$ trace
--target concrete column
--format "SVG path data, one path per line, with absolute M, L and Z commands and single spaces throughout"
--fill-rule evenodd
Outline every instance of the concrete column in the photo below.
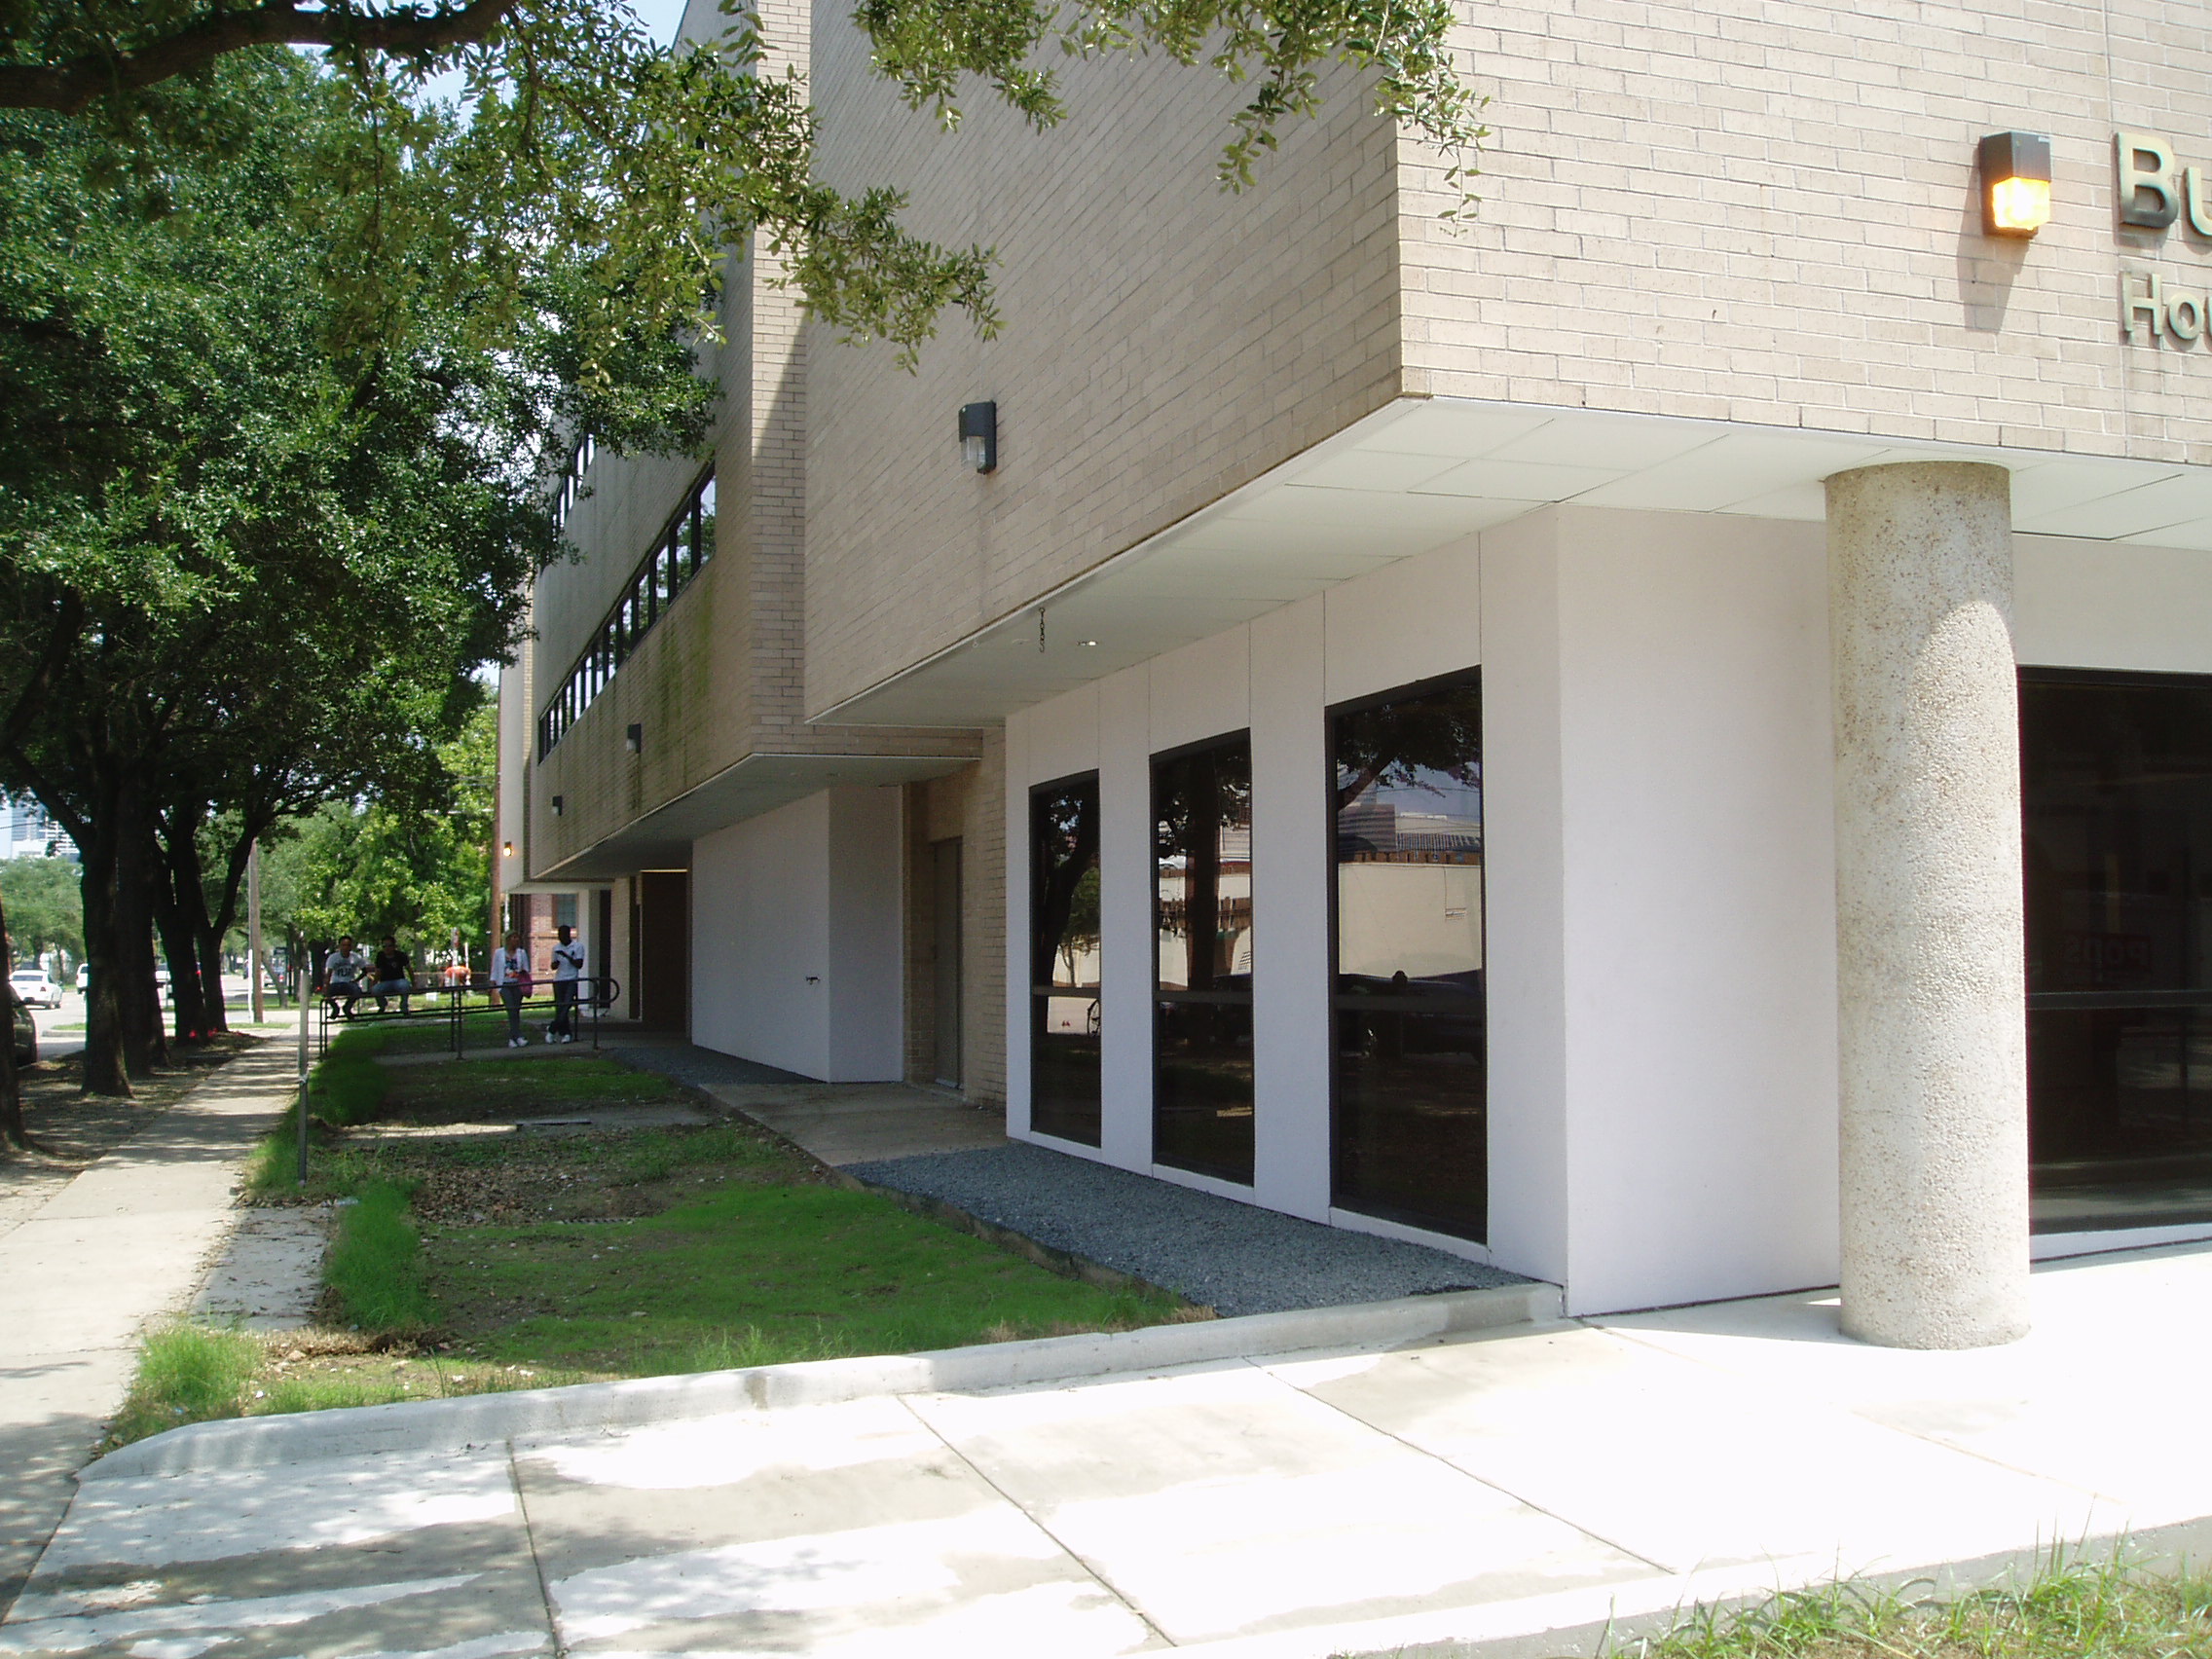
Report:
M 2001 467 L 1967 463 L 1918 463 L 1856 469 L 1826 481 L 1835 712 L 1842 1302 L 1845 1331 L 1876 1345 L 1958 1349 L 2013 1341 L 2027 1331 L 2028 1254 L 2022 866 L 2009 476 Z

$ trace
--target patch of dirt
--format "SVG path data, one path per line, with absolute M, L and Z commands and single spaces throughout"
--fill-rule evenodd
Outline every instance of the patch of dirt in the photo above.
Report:
M 656 1215 L 732 1184 L 810 1182 L 829 1178 L 810 1165 L 786 1158 L 696 1163 L 645 1179 L 621 1165 L 620 1157 L 627 1133 L 603 1130 L 557 1137 L 489 1136 L 467 1142 L 463 1158 L 435 1144 L 383 1143 L 379 1158 L 394 1174 L 419 1181 L 410 1207 L 426 1232 L 443 1227 L 513 1226 L 554 1222 L 618 1222 Z M 668 1134 L 730 1133 L 733 1124 L 659 1129 Z

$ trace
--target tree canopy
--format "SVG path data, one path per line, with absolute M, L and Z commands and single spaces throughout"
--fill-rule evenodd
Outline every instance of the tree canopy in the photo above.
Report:
M 328 208 L 326 163 L 356 135 L 345 93 L 291 53 L 231 55 L 200 85 L 175 89 L 200 129 L 232 132 L 233 143 L 155 145 L 153 172 L 114 169 L 109 142 L 81 122 L 48 115 L 0 115 L 0 393 L 14 440 L 0 458 L 0 775 L 39 798 L 83 850 L 86 946 L 93 966 L 87 1081 L 115 1089 L 159 1055 L 149 934 L 158 927 L 173 974 L 180 1034 L 221 1025 L 221 1005 L 198 1002 L 187 980 L 217 968 L 250 840 L 286 816 L 375 791 L 420 795 L 442 776 L 439 752 L 484 699 L 475 668 L 507 652 L 519 633 L 528 579 L 556 546 L 535 459 L 567 414 L 525 362 L 482 343 L 424 291 L 399 297 L 418 311 L 405 328 L 359 335 L 326 272 L 347 259 L 358 225 Z M 618 390 L 663 410 L 667 441 L 680 443 L 705 398 L 680 342 L 635 343 Z
M 711 335 L 724 248 L 761 235 L 816 315 L 852 334 L 891 339 L 909 362 L 948 308 L 964 309 L 981 332 L 995 328 L 987 248 L 942 248 L 901 229 L 902 195 L 886 187 L 840 194 L 812 177 L 816 119 L 802 78 L 785 68 L 740 0 L 719 0 L 728 26 L 717 42 L 659 48 L 621 0 L 8 0 L 0 6 L 0 108 L 67 112 L 110 134 L 124 156 L 196 130 L 196 114 L 174 91 L 231 55 L 276 46 L 313 47 L 354 114 L 359 138 L 328 175 L 359 232 L 339 271 L 361 328 L 389 328 L 405 320 L 395 290 L 431 284 L 486 331 L 538 331 L 550 299 L 544 264 L 554 249 L 580 293 L 620 296 L 619 307 L 570 306 L 553 333 L 590 387 L 632 331 L 653 340 L 686 324 Z M 1252 91 L 1223 135 L 1218 173 L 1227 188 L 1243 188 L 1286 123 L 1316 112 L 1321 69 L 1340 61 L 1366 71 L 1375 109 L 1439 148 L 1463 193 L 1482 138 L 1481 102 L 1452 62 L 1452 0 L 858 0 L 852 21 L 869 37 L 875 64 L 910 106 L 955 126 L 965 83 L 978 83 L 1042 129 L 1067 114 L 1054 56 L 1147 52 L 1202 66 Z M 442 103 L 426 95 L 435 81 L 459 74 L 463 94 Z

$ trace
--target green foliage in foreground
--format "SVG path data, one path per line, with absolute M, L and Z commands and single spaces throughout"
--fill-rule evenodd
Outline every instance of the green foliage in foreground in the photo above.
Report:
M 2166 1577 L 2128 1567 L 2124 1559 L 2070 1560 L 2055 1554 L 2046 1568 L 2023 1585 L 2002 1585 L 1941 1604 L 1850 1580 L 1787 1594 L 1746 1611 L 1699 1609 L 1669 1635 L 1624 1649 L 1643 1659 L 2185 1659 L 2212 1656 L 2212 1582 L 2200 1576 Z
M 260 1360 L 260 1346 L 248 1336 L 179 1323 L 158 1329 L 147 1336 L 129 1391 L 111 1427 L 111 1441 L 120 1445 L 185 1424 L 238 1416 L 240 1398 Z
M 367 1335 L 412 1339 L 427 1335 L 435 1325 L 437 1310 L 424 1289 L 420 1234 L 408 1210 L 409 1188 L 388 1180 L 370 1180 L 344 1213 L 325 1264 L 326 1286 L 348 1323 Z
M 368 1051 L 334 1047 L 311 1073 L 310 1103 L 312 1115 L 330 1124 L 346 1125 L 366 1122 L 378 1115 L 388 1089 L 389 1073 Z

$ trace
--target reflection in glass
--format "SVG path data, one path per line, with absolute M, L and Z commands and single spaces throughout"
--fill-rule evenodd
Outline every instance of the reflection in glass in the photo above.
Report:
M 1331 719 L 1336 824 L 1334 1029 L 1334 1201 L 1342 1207 L 1479 1240 L 1488 1226 L 1480 678 L 1471 676 L 1338 711 Z
M 1031 1121 L 1035 1130 L 1095 1147 L 1101 1131 L 1099 961 L 1100 917 L 1098 781 L 1095 773 L 1034 790 L 1031 799 L 1032 1030 Z
M 1156 1052 L 1154 1158 L 1158 1162 L 1247 1185 L 1253 1180 L 1251 771 L 1249 736 L 1240 734 L 1196 750 L 1155 759 L 1153 773 L 1156 856 Z
M 2021 678 L 2032 1215 L 2036 1231 L 2060 1233 L 2212 1219 L 2212 680 L 2025 670 Z

